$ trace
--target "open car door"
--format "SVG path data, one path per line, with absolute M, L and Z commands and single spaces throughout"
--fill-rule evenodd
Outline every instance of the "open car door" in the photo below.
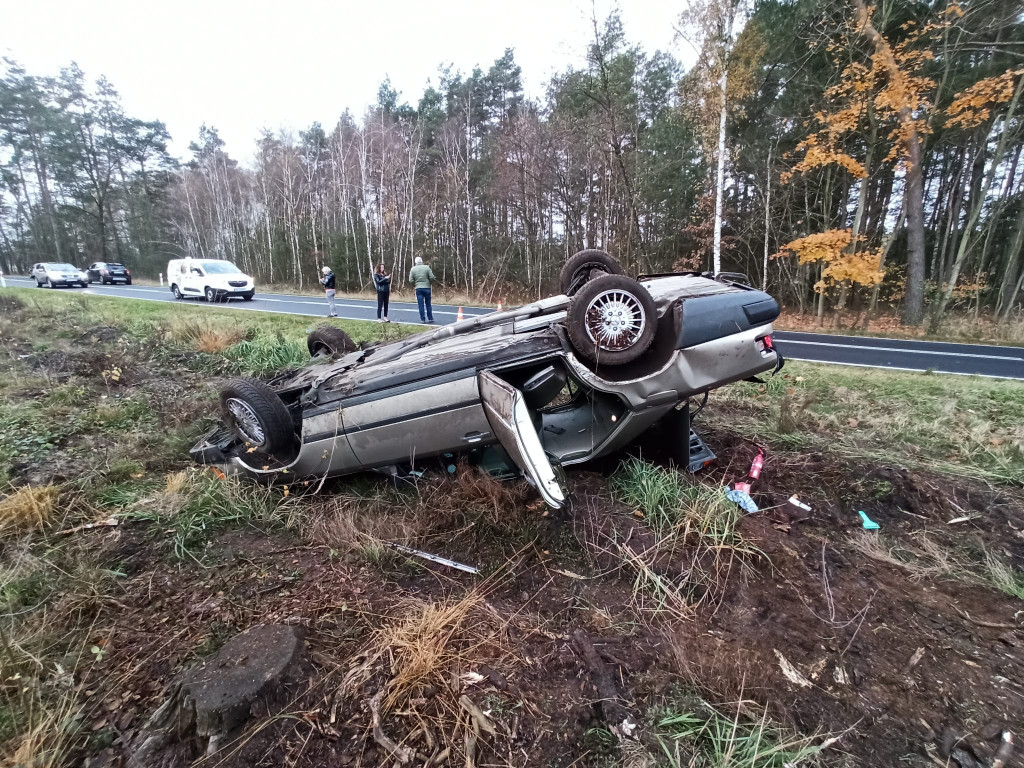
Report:
M 491 428 L 505 450 L 550 507 L 560 509 L 565 505 L 566 496 L 546 455 L 522 394 L 519 390 L 487 371 L 481 371 L 479 375 L 479 389 L 485 412 Z

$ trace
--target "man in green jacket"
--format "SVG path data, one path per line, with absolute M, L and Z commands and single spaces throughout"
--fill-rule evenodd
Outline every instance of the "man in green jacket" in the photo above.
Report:
M 419 313 L 421 318 L 421 322 L 431 324 L 435 322 L 432 314 L 431 297 L 431 282 L 437 280 L 429 266 L 424 264 L 422 257 L 416 257 L 409 274 L 409 282 L 414 285 Z

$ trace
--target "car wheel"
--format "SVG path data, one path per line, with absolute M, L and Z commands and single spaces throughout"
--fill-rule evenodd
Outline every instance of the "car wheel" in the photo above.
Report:
M 307 339 L 307 346 L 311 356 L 315 357 L 319 355 L 335 356 L 354 351 L 358 348 L 350 337 L 344 330 L 330 325 L 322 325 L 312 330 Z
M 204 292 L 206 301 L 209 303 L 214 303 L 216 300 L 216 292 L 211 287 L 206 287 Z
M 129 285 L 128 286 L 132 285 L 132 280 L 130 279 L 128 279 L 125 281 L 125 285 Z
M 78 284 L 83 288 L 87 288 L 88 287 L 88 283 L 86 281 L 82 281 Z
M 284 403 L 270 387 L 258 380 L 242 378 L 231 382 L 222 390 L 221 399 L 225 422 L 246 445 L 280 459 L 286 457 L 293 448 L 295 433 L 290 413 Z
M 175 300 L 180 300 L 184 297 L 176 284 L 171 286 L 171 291 L 173 296 Z
M 571 344 L 581 356 L 592 362 L 605 365 L 622 365 L 635 360 L 649 348 L 655 336 L 657 323 L 656 308 L 653 297 L 640 283 L 622 275 L 603 275 L 589 281 L 573 296 L 568 309 L 567 328 Z
M 36 284 L 38 288 L 40 288 L 44 287 L 44 284 L 38 280 L 38 277 L 36 280 Z
M 587 249 L 577 253 L 568 260 L 562 268 L 560 274 L 560 286 L 563 294 L 571 296 L 577 292 L 590 280 L 602 274 L 622 275 L 623 271 L 619 263 L 605 251 L 597 249 Z
M 242 297 L 244 301 L 252 301 L 254 297 L 254 292 L 250 292 L 242 294 Z
M 47 282 L 48 286 L 52 289 L 57 289 L 57 284 L 47 278 Z

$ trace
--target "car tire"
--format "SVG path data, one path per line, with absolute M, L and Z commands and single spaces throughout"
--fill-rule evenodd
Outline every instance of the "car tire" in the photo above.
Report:
M 88 287 L 88 283 L 85 281 L 81 281 L 79 284 L 81 288 L 86 288 Z
M 295 432 L 290 412 L 277 394 L 266 384 L 255 379 L 241 378 L 230 382 L 221 392 L 221 403 L 225 421 L 239 439 L 249 446 L 279 459 L 285 459 L 294 448 Z
M 345 331 L 334 326 L 322 325 L 310 332 L 307 339 L 307 347 L 311 356 L 315 357 L 319 355 L 337 356 L 357 350 L 356 345 Z
M 38 288 L 43 288 L 44 286 L 44 284 L 37 279 L 36 280 L 36 284 Z
M 49 288 L 53 289 L 57 289 L 57 287 L 58 287 L 56 283 L 47 278 L 47 284 Z
M 643 354 L 652 344 L 657 328 L 656 304 L 650 293 L 638 282 L 622 275 L 603 275 L 588 281 L 571 299 L 566 324 L 570 340 L 577 353 L 588 361 L 601 365 L 617 366 L 631 362 Z
M 204 292 L 205 298 L 208 303 L 215 303 L 217 299 L 215 290 L 209 287 L 205 287 Z
M 132 285 L 132 281 L 131 279 L 128 279 L 125 281 L 125 285 L 130 286 Z
M 176 284 L 172 284 L 171 289 L 172 294 L 175 300 L 182 300 L 183 296 L 181 292 Z
M 242 297 L 244 301 L 252 301 L 254 297 L 254 292 L 250 292 L 242 294 Z
M 598 249 L 588 249 L 579 252 L 572 256 L 563 266 L 560 273 L 560 286 L 563 294 L 571 296 L 580 290 L 587 282 L 600 274 L 623 275 L 624 271 L 615 259 L 606 252 Z

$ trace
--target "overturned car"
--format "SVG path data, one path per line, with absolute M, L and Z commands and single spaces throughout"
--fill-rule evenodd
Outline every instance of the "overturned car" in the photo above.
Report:
M 246 378 L 233 382 L 222 391 L 223 422 L 191 450 L 196 461 L 268 481 L 286 483 L 370 470 L 396 474 L 431 457 L 464 454 L 490 472 L 524 474 L 548 505 L 557 509 L 567 504 L 560 468 L 596 458 L 625 446 L 658 421 L 676 418 L 691 397 L 783 365 L 770 336 L 780 308 L 771 296 L 738 282 L 692 273 L 628 277 L 606 252 L 587 249 L 568 260 L 561 273 L 562 295 L 357 350 L 341 329 L 323 325 L 309 335 L 313 363 L 264 383 Z M 690 444 L 689 419 L 673 419 L 676 440 Z

